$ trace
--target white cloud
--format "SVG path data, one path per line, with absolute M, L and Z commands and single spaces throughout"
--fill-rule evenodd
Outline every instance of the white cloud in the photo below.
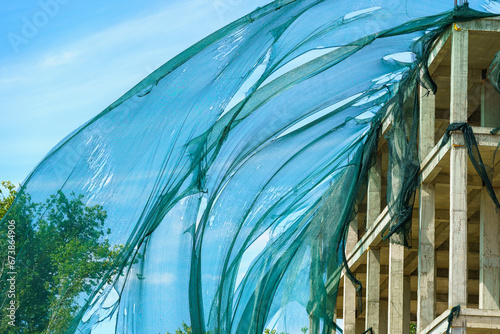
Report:
M 124 17 L 121 22 L 109 26 L 101 31 L 89 33 L 78 39 L 62 44 L 46 43 L 39 46 L 34 55 L 24 54 L 20 57 L 11 57 L 0 66 L 0 99 L 2 103 L 2 121 L 0 125 L 0 133 L 4 133 L 9 140 L 27 139 L 24 149 L 16 144 L 16 151 L 8 145 L 3 153 L 4 161 L 14 161 L 25 149 L 33 158 L 32 167 L 49 151 L 51 147 L 73 130 L 100 112 L 153 71 L 171 58 L 236 17 L 240 16 L 265 1 L 260 0 L 254 3 L 243 3 L 233 7 L 224 23 L 214 8 L 212 0 L 188 0 L 184 1 L 168 2 L 159 10 L 150 9 L 133 17 Z M 29 166 L 23 171 L 5 168 L 2 177 L 20 183 L 19 174 L 27 175 L 30 170 Z M 60 35 L 71 36 L 73 27 L 68 26 Z M 38 143 L 47 143 L 45 147 Z
M 67 64 L 73 62 L 71 61 L 79 55 L 75 52 L 67 51 L 62 53 L 49 56 L 45 56 L 41 63 L 41 67 L 55 67 Z
M 54 145 L 67 134 L 92 117 L 96 115 L 154 70 L 182 50 L 206 35 L 215 24 L 199 24 L 207 13 L 202 7 L 208 5 L 206 0 L 193 0 L 179 5 L 168 5 L 161 11 L 126 20 L 97 33 L 91 34 L 73 42 L 48 49 L 42 48 L 36 56 L 15 58 L 0 67 L 0 100 L 2 100 L 2 121 L 0 125 L 0 131 L 7 140 L 18 144 L 6 146 L 2 160 L 15 162 L 21 154 L 33 158 L 31 167 L 27 166 L 21 174 L 26 175 L 49 150 Z M 20 182 L 19 170 L 4 168 L 2 178 Z

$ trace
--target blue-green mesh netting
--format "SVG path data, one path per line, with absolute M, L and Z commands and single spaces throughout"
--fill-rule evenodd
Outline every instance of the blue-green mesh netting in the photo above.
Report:
M 69 135 L 49 153 L 23 183 L 12 207 L 2 221 L 2 248 L 10 220 L 16 223 L 17 327 L 7 326 L 5 306 L 1 326 L 4 333 L 89 333 L 101 321 L 115 322 L 115 333 L 172 333 L 183 324 L 194 333 L 262 333 L 266 328 L 295 334 L 314 323 L 323 334 L 334 328 L 333 313 L 347 227 L 365 192 L 366 180 L 383 117 L 392 111 L 395 125 L 388 136 L 392 155 L 390 167 L 405 181 L 388 193 L 394 220 L 386 234 L 406 238 L 418 166 L 414 119 L 419 107 L 417 98 L 405 117 L 403 99 L 412 100 L 419 83 L 432 93 L 437 89 L 428 75 L 426 61 L 432 42 L 452 22 L 480 18 L 500 12 L 500 2 L 484 0 L 453 8 L 453 1 L 337 0 L 286 0 L 274 2 L 221 29 L 166 63 L 92 120 Z M 9 264 L 4 262 L 1 286 L 5 305 Z

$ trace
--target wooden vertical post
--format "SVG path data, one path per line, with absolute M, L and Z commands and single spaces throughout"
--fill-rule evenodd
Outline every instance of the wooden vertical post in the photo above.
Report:
M 311 243 L 311 257 L 310 280 L 310 302 L 315 298 L 314 292 L 316 288 L 313 277 L 319 277 L 321 274 L 320 268 L 318 263 L 321 261 L 321 254 L 322 240 L 319 238 L 314 238 Z M 309 316 L 309 334 L 319 334 L 320 328 L 320 322 L 318 317 L 312 312 Z
M 344 329 L 343 333 L 348 334 L 356 334 L 356 300 L 357 302 L 356 293 L 356 288 L 349 278 L 344 275 L 343 316 L 343 323 Z M 350 224 L 347 237 L 346 246 L 346 254 L 349 254 L 355 246 L 358 240 L 358 217 L 356 217 Z
M 370 169 L 369 174 L 367 194 L 367 227 L 371 227 L 381 212 L 381 157 L 379 156 L 376 161 L 374 166 Z
M 398 244 L 390 243 L 389 248 L 389 280 L 388 309 L 388 333 L 401 334 L 408 332 L 403 327 L 404 284 L 404 246 Z
M 417 334 L 430 324 L 436 316 L 436 268 L 435 245 L 435 186 L 432 184 L 422 184 L 420 188 L 419 227 L 418 264 L 418 269 L 417 322 Z
M 402 334 L 408 332 L 403 329 L 404 280 L 404 245 L 398 244 L 390 240 L 389 247 L 389 255 L 388 300 L 388 309 L 385 320 L 387 323 L 387 332 L 393 334 Z M 387 171 L 391 174 L 391 186 L 394 200 L 401 189 L 401 177 L 398 166 L 394 165 L 392 169 Z
M 425 183 L 420 186 L 419 221 L 418 267 L 417 308 L 417 334 L 431 323 L 436 316 L 435 296 L 436 294 L 436 284 L 435 229 L 435 186 L 432 184 Z M 421 162 L 430 152 L 434 146 L 435 140 L 435 95 L 421 87 L 420 90 L 420 113 L 419 136 L 419 156 Z
M 366 306 L 365 327 L 366 329 L 371 328 L 375 333 L 379 333 L 380 323 L 380 249 L 376 248 L 371 248 L 367 250 L 367 271 L 366 294 Z M 374 166 L 370 169 L 369 174 L 367 197 L 367 227 L 372 226 L 381 211 L 381 166 L 380 157 L 378 157 Z
M 420 111 L 419 116 L 419 158 L 421 162 L 423 161 L 433 148 L 435 145 L 435 96 L 432 92 L 428 92 L 424 87 L 420 87 L 419 98 L 419 107 Z
M 464 136 L 460 133 L 452 133 L 451 138 L 450 181 L 450 235 L 449 258 L 449 308 L 458 305 L 467 306 L 467 301 L 467 186 L 467 156 L 466 147 L 459 143 Z M 468 86 L 468 53 L 469 37 L 468 30 L 459 28 L 456 23 L 452 32 L 451 61 L 451 72 L 450 123 L 467 122 Z M 452 328 L 452 333 L 465 333 L 465 327 L 458 327 Z
M 488 193 L 484 187 L 481 194 L 480 213 L 480 266 L 479 309 L 500 309 L 500 229 L 499 231 L 500 221 L 499 215 L 497 212 L 496 207 Z
M 367 271 L 366 294 L 366 308 L 365 329 L 372 328 L 374 333 L 380 333 L 380 248 L 370 248 L 367 252 Z

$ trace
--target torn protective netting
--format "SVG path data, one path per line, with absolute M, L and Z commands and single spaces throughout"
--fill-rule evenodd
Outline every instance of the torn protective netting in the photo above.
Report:
M 325 333 L 334 327 L 333 312 L 343 257 L 345 231 L 363 195 L 381 118 L 389 112 L 394 115 L 392 177 L 414 174 L 414 166 L 404 161 L 414 147 L 411 126 L 396 128 L 405 121 L 402 95 L 415 90 L 419 80 L 430 90 L 435 90 L 426 73 L 425 61 L 431 43 L 443 28 L 453 22 L 489 16 L 463 6 L 452 11 L 449 1 L 287 1 L 275 1 L 213 34 L 165 64 L 91 121 L 71 134 L 49 153 L 26 180 L 13 206 L 2 222 L 2 234 L 8 221 L 16 220 L 23 232 L 17 234 L 18 264 L 17 282 L 36 282 L 40 293 L 28 294 L 32 286 L 20 287 L 28 292 L 20 295 L 16 329 L 24 333 L 37 329 L 51 333 L 89 333 L 96 323 L 109 319 L 116 323 L 116 333 L 172 333 L 184 323 L 194 333 L 262 333 L 266 328 L 294 333 L 305 327 Z M 415 184 L 402 182 L 389 193 L 394 222 L 390 233 L 406 233 L 396 226 L 405 226 Z M 494 1 L 473 1 L 470 8 L 494 12 L 499 4 Z M 40 252 L 40 240 L 53 236 L 57 251 L 48 247 Z M 76 271 L 69 260 L 80 261 Z M 6 290 L 4 270 L 1 289 Z M 4 332 L 13 331 L 2 322 Z M 39 271 L 37 282 L 31 279 Z
M 500 93 L 500 52 L 499 52 L 497 53 L 496 53 L 492 62 L 488 70 L 488 77 L 490 82 L 495 89 Z

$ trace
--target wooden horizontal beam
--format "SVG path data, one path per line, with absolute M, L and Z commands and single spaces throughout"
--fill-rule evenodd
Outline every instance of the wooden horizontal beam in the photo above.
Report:
M 372 225 L 354 247 L 353 251 L 347 255 L 347 263 L 353 272 L 360 264 L 358 261 L 361 257 L 370 247 L 378 244 L 381 240 L 381 233 L 391 221 L 388 207 L 385 207 Z M 451 146 L 451 141 L 448 141 L 445 145 L 441 147 L 441 138 L 421 164 L 421 182 L 432 182 L 441 171 L 442 167 L 438 167 L 439 163 L 448 152 Z M 500 141 L 500 135 L 491 135 L 492 128 L 477 127 L 473 127 L 474 132 L 479 146 L 492 146 L 496 147 Z M 329 293 L 335 288 L 334 281 L 334 277 L 341 277 L 341 267 L 328 279 L 326 286 Z M 446 228 L 446 225 L 441 225 L 447 223 L 446 213 L 443 211 L 440 218 L 436 217 L 438 221 L 440 220 L 444 222 L 437 228 Z M 464 145 L 464 138 L 459 136 L 457 144 Z
M 439 303 L 439 302 L 444 303 L 448 303 L 448 294 L 446 293 L 436 293 L 436 302 Z M 479 302 L 479 296 L 477 295 L 470 295 L 469 293 L 467 300 L 468 304 L 478 304 Z M 417 292 L 412 292 L 411 295 L 411 300 L 417 300 Z
M 473 173 L 468 175 L 468 180 L 467 185 L 469 189 L 482 189 L 483 185 L 482 184 L 482 180 L 477 174 L 475 170 L 474 169 L 469 172 Z M 449 185 L 450 181 L 450 174 L 448 173 L 440 173 L 434 178 L 432 183 L 434 184 L 445 185 Z
M 451 67 L 449 66 L 440 66 L 433 72 L 432 76 L 434 79 L 438 79 L 442 78 L 445 79 L 450 80 L 451 72 Z M 469 84 L 472 83 L 482 83 L 483 79 L 482 78 L 482 69 L 471 68 L 469 69 L 468 78 Z
M 428 65 L 430 73 L 433 73 L 434 71 L 439 65 L 446 55 L 446 52 L 441 52 L 441 51 L 449 39 L 451 32 L 451 27 L 450 27 L 435 41 L 428 58 Z
M 366 252 L 372 243 L 377 242 L 381 240 L 381 233 L 385 227 L 390 221 L 390 216 L 389 212 L 388 207 L 385 207 L 381 214 L 377 218 L 373 224 L 366 232 L 363 236 L 358 242 L 355 246 L 352 252 L 347 255 L 347 263 L 349 267 L 354 272 L 360 263 L 357 263 L 358 259 Z M 337 275 L 340 275 L 341 267 L 328 279 L 326 286 L 328 294 L 335 288 L 334 279 Z
M 493 18 L 486 18 L 484 19 L 476 20 L 458 23 L 457 24 L 458 28 L 466 29 L 474 31 L 499 32 L 500 32 L 500 20 Z
M 466 328 L 477 329 L 482 329 L 486 331 L 491 330 L 496 330 L 500 329 L 500 310 L 486 310 L 467 308 L 461 308 L 459 317 L 453 321 L 452 326 L 453 327 L 455 322 L 460 321 L 460 323 L 466 323 Z M 450 309 L 448 309 L 438 317 L 428 326 L 420 334 L 441 334 L 445 332 L 448 326 L 448 322 L 447 318 L 450 313 Z
M 421 183 L 431 183 L 436 176 L 438 175 L 442 168 L 438 168 L 438 164 L 449 151 L 451 146 L 450 141 L 448 141 L 445 145 L 441 147 L 441 143 L 442 139 L 438 141 L 438 143 L 430 152 L 424 160 L 422 161 L 420 170 Z
M 493 135 L 491 132 L 494 128 L 482 127 L 472 127 L 472 129 L 475 135 L 478 146 L 488 147 L 492 147 L 496 148 L 500 143 L 500 134 Z

